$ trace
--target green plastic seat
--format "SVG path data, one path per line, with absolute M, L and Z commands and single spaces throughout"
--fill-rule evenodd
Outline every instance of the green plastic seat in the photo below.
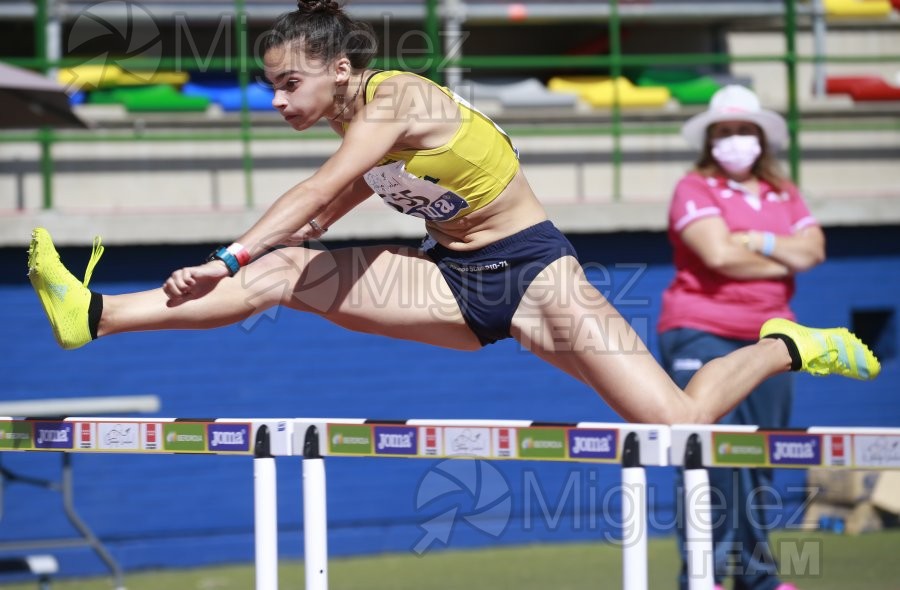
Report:
M 681 104 L 707 104 L 714 93 L 722 87 L 717 81 L 708 76 L 700 74 L 692 70 L 648 70 L 641 74 L 638 80 L 638 86 L 663 86 L 669 89 L 673 97 L 677 99 Z
M 90 104 L 123 104 L 129 112 L 204 112 L 210 104 L 210 98 L 203 96 L 185 96 L 172 86 L 168 85 L 144 86 L 124 87 L 91 92 L 89 99 Z

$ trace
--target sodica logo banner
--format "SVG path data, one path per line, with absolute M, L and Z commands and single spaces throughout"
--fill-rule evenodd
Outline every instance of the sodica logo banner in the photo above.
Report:
M 29 449 L 33 448 L 32 424 L 19 422 L 7 421 L 0 421 L 0 449 Z
M 328 429 L 329 453 L 334 454 L 373 455 L 373 442 L 372 429 L 371 425 L 351 425 L 329 424 Z
M 761 433 L 713 433 L 713 465 L 746 465 L 761 466 L 767 464 L 766 450 L 767 446 L 766 434 Z
M 202 452 L 206 451 L 205 424 L 201 423 L 175 422 L 163 424 L 164 440 L 164 450 L 172 451 Z
M 519 442 L 519 457 L 524 458 L 533 458 L 562 459 L 566 458 L 566 430 L 562 428 L 519 428 L 517 434 Z

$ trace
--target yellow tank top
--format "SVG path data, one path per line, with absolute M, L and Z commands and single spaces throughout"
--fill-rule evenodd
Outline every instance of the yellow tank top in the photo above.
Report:
M 456 133 L 445 145 L 431 149 L 410 149 L 389 152 L 378 165 L 365 174 L 365 181 L 387 204 L 400 212 L 431 221 L 447 221 L 461 218 L 489 204 L 504 190 L 514 177 L 519 167 L 518 154 L 508 136 L 491 120 L 449 89 L 438 87 L 456 102 L 460 110 L 461 124 Z M 379 84 L 392 77 L 407 73 L 400 71 L 382 71 L 371 76 L 366 83 L 365 102 L 372 100 Z

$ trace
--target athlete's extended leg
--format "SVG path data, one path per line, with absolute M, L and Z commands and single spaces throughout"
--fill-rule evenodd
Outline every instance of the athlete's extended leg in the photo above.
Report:
M 397 247 L 370 247 L 327 251 L 298 248 L 286 248 L 269 253 L 245 267 L 233 278 L 223 279 L 208 295 L 173 306 L 161 289 L 118 295 L 102 295 L 102 313 L 97 329 L 97 337 L 124 332 L 170 329 L 204 329 L 232 324 L 277 305 L 319 314 L 347 328 L 454 348 L 472 350 L 481 346 L 465 323 L 451 292 L 433 263 L 414 249 Z M 32 282 L 41 299 L 61 346 L 74 349 L 92 338 L 87 328 L 90 293 L 60 262 L 48 235 L 42 235 L 38 245 L 33 241 L 29 265 Z M 61 329 L 60 317 L 78 329 Z
M 631 421 L 659 423 L 711 423 L 726 413 L 767 377 L 797 367 L 797 348 L 790 354 L 791 338 L 802 340 L 799 353 L 804 356 L 803 367 L 814 356 L 832 356 L 830 350 L 824 352 L 803 344 L 815 338 L 795 330 L 785 339 L 766 338 L 705 365 L 683 391 L 677 387 L 648 351 L 640 336 L 619 313 L 589 282 L 577 261 L 571 257 L 563 257 L 547 267 L 528 289 L 513 319 L 513 335 L 528 349 L 591 386 L 624 418 Z M 827 338 L 847 338 L 847 349 L 859 342 L 846 330 L 811 330 L 816 336 L 835 332 Z M 873 378 L 878 372 L 877 362 L 873 356 L 866 365 L 870 370 L 864 378 Z M 834 364 L 824 372 L 846 374 Z M 778 323 L 779 332 L 790 332 L 790 326 Z

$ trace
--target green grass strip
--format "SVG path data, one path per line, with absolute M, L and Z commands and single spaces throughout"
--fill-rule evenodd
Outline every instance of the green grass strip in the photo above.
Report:
M 342 590 L 457 590 L 464 588 L 475 590 L 573 590 L 622 587 L 621 548 L 610 543 L 560 543 L 487 549 L 431 552 L 419 557 L 411 553 L 332 559 L 330 565 L 329 587 Z M 868 590 L 897 590 L 900 586 L 900 528 L 857 536 L 844 536 L 828 533 L 782 530 L 772 535 L 772 545 L 780 563 L 783 581 L 792 582 L 804 590 L 845 590 L 849 588 L 864 588 Z M 235 565 L 212 568 L 151 571 L 127 574 L 125 582 L 129 590 L 157 590 L 164 588 L 183 590 L 245 590 L 254 586 L 252 565 Z M 679 562 L 674 538 L 653 538 L 649 544 L 649 588 L 675 588 Z M 303 566 L 300 561 L 285 560 L 280 567 L 280 588 L 304 588 Z M 90 590 L 109 587 L 110 577 L 53 581 L 54 590 Z M 4 590 L 33 590 L 33 583 L 3 586 Z

